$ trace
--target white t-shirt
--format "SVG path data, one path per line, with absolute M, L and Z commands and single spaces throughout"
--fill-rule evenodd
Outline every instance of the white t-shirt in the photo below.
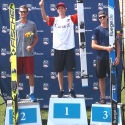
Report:
M 47 22 L 47 25 L 52 26 L 53 26 L 53 48 L 59 50 L 67 50 L 71 49 L 75 47 L 74 36 L 74 24 L 78 23 L 77 14 L 70 16 L 66 16 L 66 17 L 62 19 L 59 17 L 49 17 L 49 22 Z

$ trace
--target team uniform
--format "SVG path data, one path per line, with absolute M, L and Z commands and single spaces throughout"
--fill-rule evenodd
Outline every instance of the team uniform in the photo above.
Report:
M 109 62 L 109 52 L 105 50 L 97 50 L 96 65 L 96 74 L 97 78 L 105 78 L 106 76 L 106 70 L 107 72 L 109 77 L 110 73 Z M 108 28 L 103 28 L 101 25 L 95 28 L 92 36 L 92 40 L 97 40 L 97 45 L 104 46 L 109 46 L 109 35 Z
M 54 69 L 56 72 L 60 72 L 64 70 L 64 65 L 67 71 L 75 71 L 76 67 L 75 59 L 75 55 L 73 49 L 75 47 L 74 32 L 74 24 L 78 23 L 77 14 L 74 15 L 70 16 L 66 16 L 66 17 L 62 19 L 59 17 L 49 17 L 49 22 L 47 22 L 47 25 L 52 26 L 53 26 L 53 47 L 55 51 L 54 54 Z
M 24 73 L 27 74 L 33 74 L 34 72 L 34 49 L 33 49 L 29 52 L 28 53 L 26 49 L 28 45 L 30 45 L 32 45 L 33 41 L 33 37 L 32 37 L 30 42 L 28 43 L 30 44 L 28 44 L 27 40 L 27 36 L 26 38 L 25 33 L 30 32 L 30 31 L 34 33 L 35 36 L 37 33 L 37 29 L 35 23 L 29 20 L 28 19 L 27 23 L 23 24 L 19 22 L 21 21 L 19 20 L 17 21 L 16 22 L 16 26 L 17 38 L 16 36 L 17 40 L 17 73 L 18 75 L 23 74 L 23 66 L 24 68 Z

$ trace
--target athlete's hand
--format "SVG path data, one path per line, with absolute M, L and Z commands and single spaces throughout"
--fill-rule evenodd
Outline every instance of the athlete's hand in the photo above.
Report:
M 11 58 L 10 56 L 9 61 L 11 64 Z
M 115 67 L 116 66 L 119 64 L 120 58 L 116 57 L 114 63 Z
M 112 46 L 108 46 L 107 48 L 106 46 L 106 50 L 109 52 L 110 52 L 114 49 L 113 48 Z
M 26 48 L 29 53 L 33 48 L 32 47 L 32 46 L 27 46 L 27 48 Z
M 44 7 L 44 0 L 41 0 L 39 3 L 39 5 L 41 8 Z

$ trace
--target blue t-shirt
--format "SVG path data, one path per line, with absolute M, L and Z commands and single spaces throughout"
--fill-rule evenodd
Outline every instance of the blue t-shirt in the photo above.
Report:
M 95 28 L 92 36 L 92 40 L 97 40 L 97 45 L 105 46 L 109 46 L 109 35 L 108 28 L 103 28 L 101 25 Z M 109 52 L 105 50 L 97 50 L 97 59 L 105 60 L 109 60 Z

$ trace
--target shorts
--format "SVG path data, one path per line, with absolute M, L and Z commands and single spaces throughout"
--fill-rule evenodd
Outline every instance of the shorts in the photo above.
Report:
M 32 57 L 17 57 L 17 75 L 19 75 L 23 74 L 23 67 L 24 69 L 24 74 L 34 74 L 34 56 L 30 56 Z
M 106 76 L 106 71 L 108 73 L 108 77 L 110 77 L 110 71 L 109 60 L 103 60 L 97 59 L 96 62 L 96 77 L 99 78 L 105 78 Z
M 67 71 L 71 72 L 76 70 L 76 66 L 75 57 L 74 50 L 72 49 L 68 50 L 55 50 L 54 53 L 54 68 L 55 72 L 60 72 L 64 70 L 64 66 L 65 67 Z

